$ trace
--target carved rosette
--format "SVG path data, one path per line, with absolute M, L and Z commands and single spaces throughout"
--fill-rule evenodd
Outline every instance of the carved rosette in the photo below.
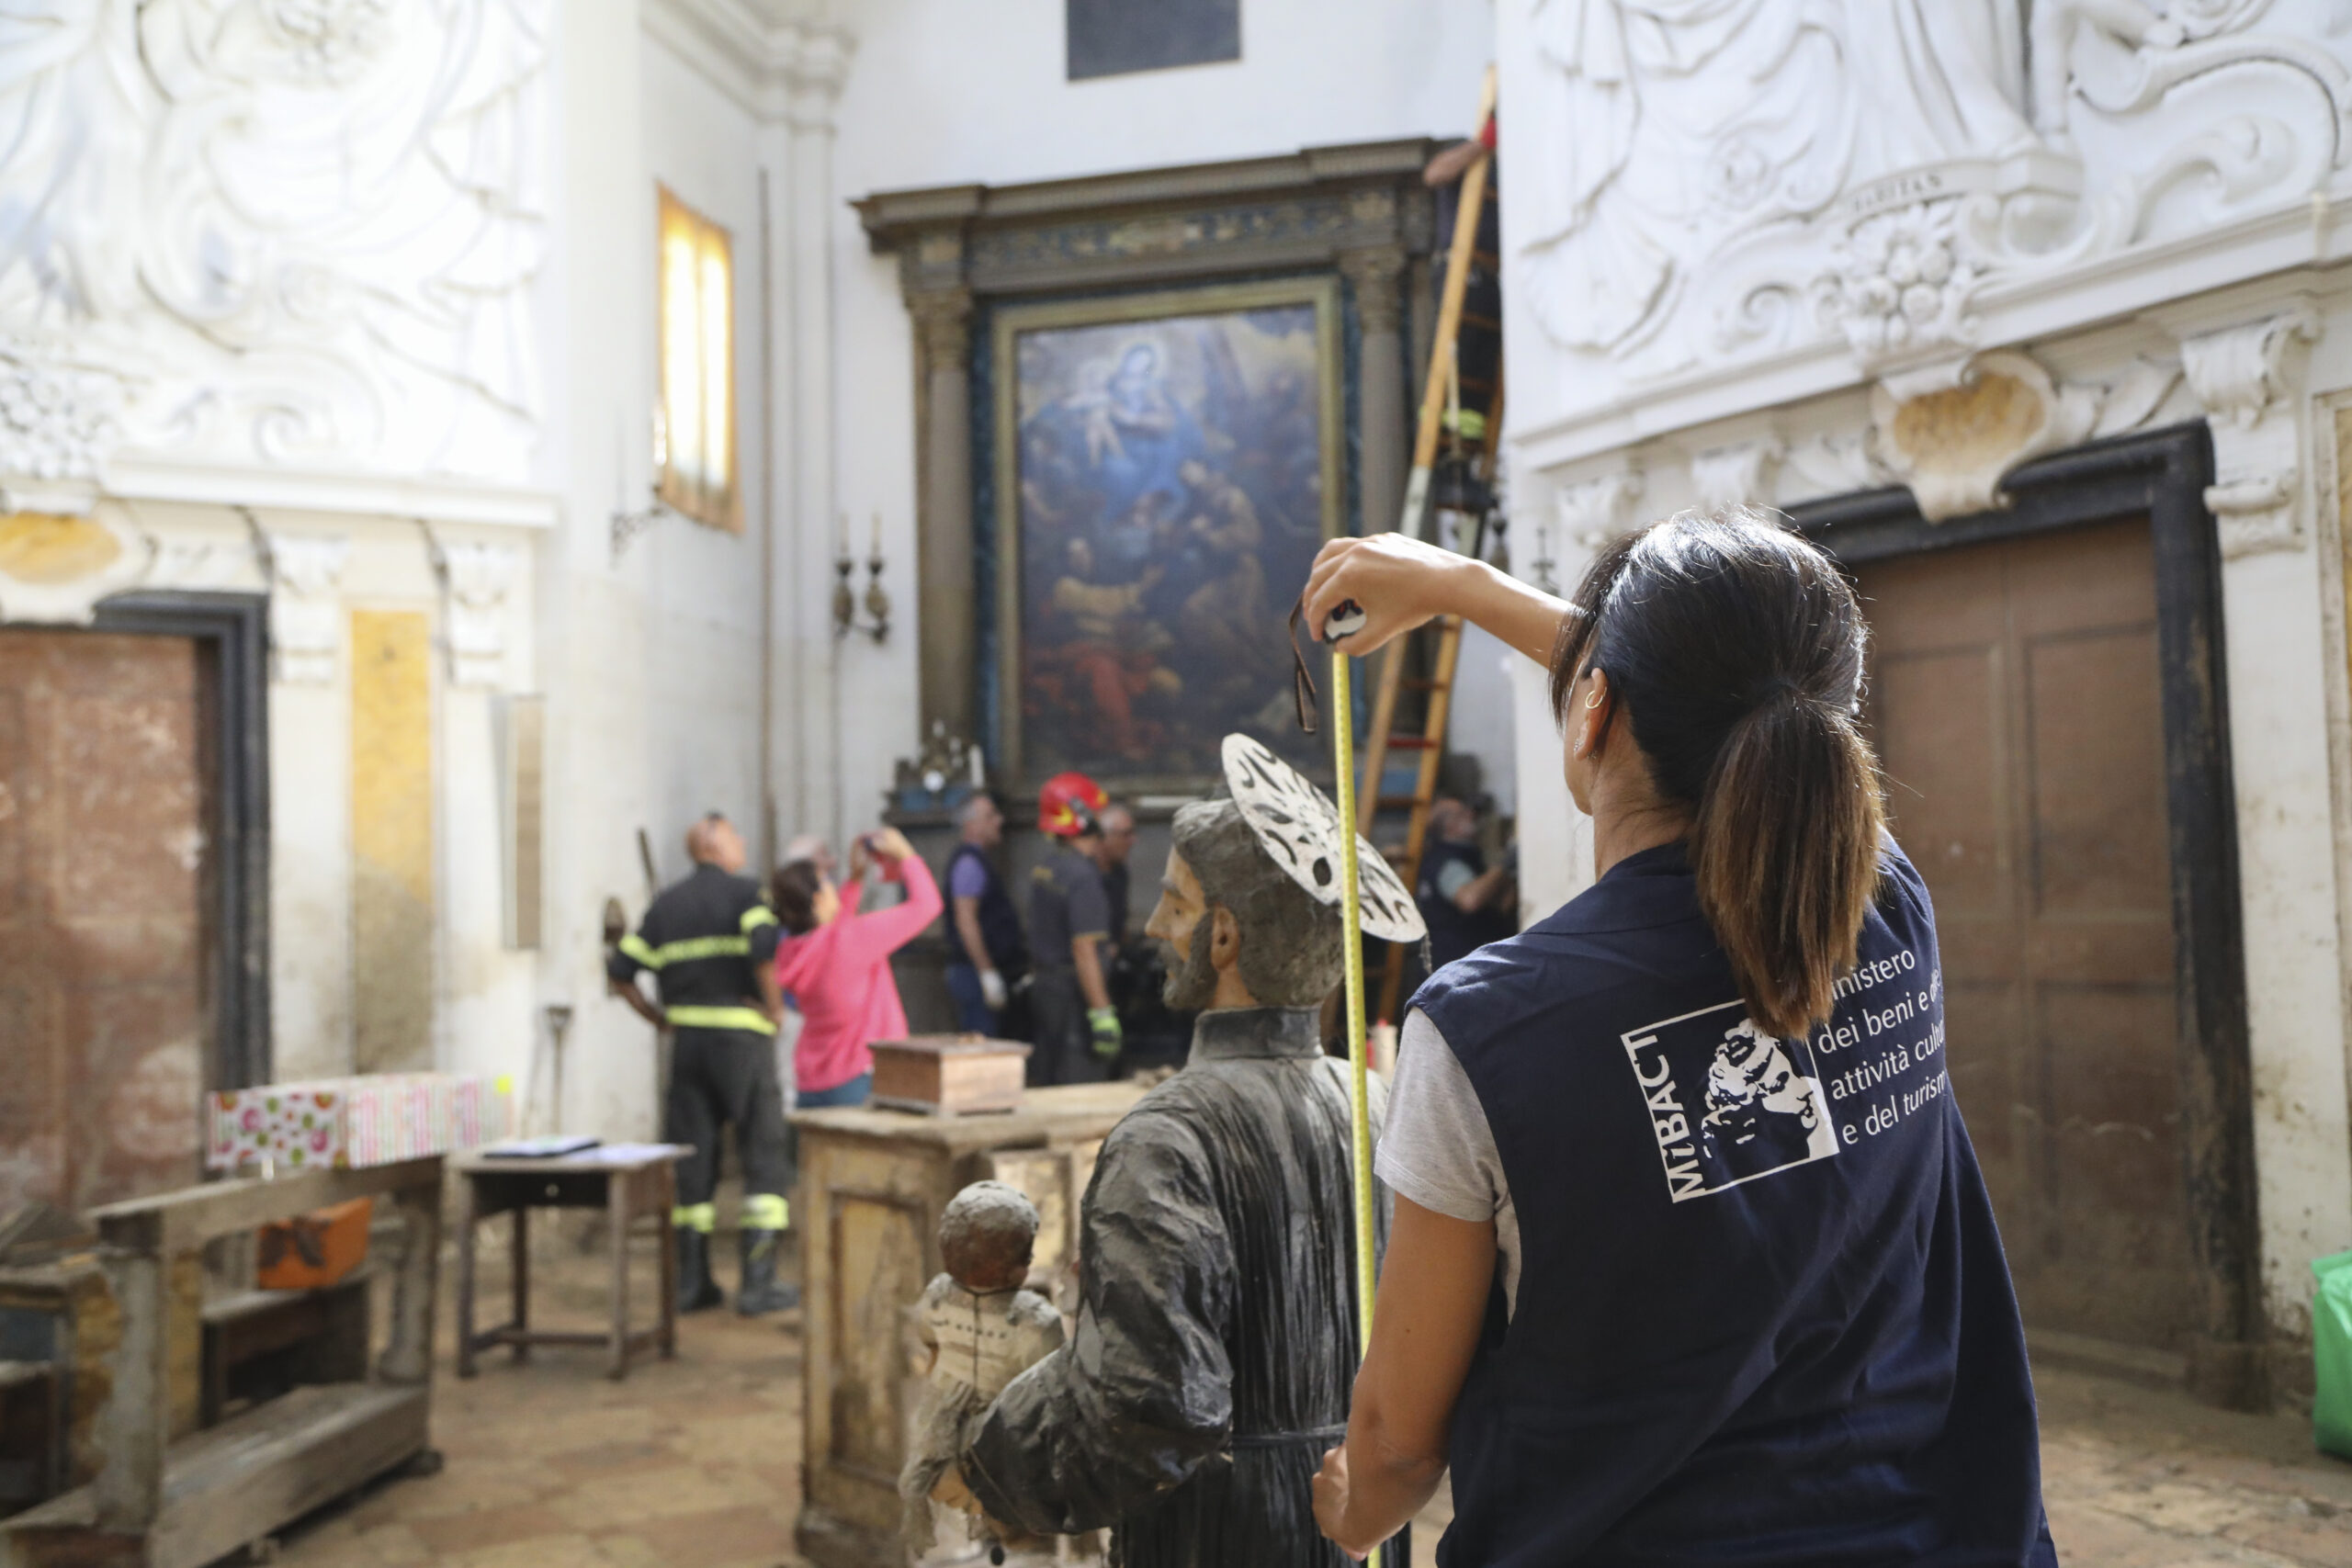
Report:
M 0 340 L 0 480 L 93 480 L 120 433 L 117 416 L 124 386 L 120 378 L 102 370 L 74 368 L 43 360 L 26 344 Z
M 2233 558 L 2264 551 L 2300 549 L 2308 536 L 2301 518 L 2302 389 L 2309 347 L 2321 334 L 2320 316 L 2309 304 L 2301 303 L 2246 324 L 2182 337 L 2183 369 L 2189 387 L 2208 413 L 2215 457 L 2216 480 L 2205 492 L 2206 506 L 2216 515 L 2222 554 Z

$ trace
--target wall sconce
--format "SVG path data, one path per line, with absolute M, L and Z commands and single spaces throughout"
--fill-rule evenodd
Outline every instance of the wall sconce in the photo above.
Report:
M 869 576 L 862 605 L 870 624 L 860 625 L 856 618 L 859 604 L 852 583 L 857 565 L 850 550 L 847 518 L 843 515 L 842 536 L 834 564 L 837 579 L 832 596 L 833 632 L 837 639 L 859 630 L 869 635 L 877 646 L 888 641 L 891 602 L 880 581 L 885 565 L 882 550 L 881 521 L 878 511 L 874 515 L 870 550 L 865 564 Z
M 650 504 L 642 510 L 632 512 L 623 506 L 616 508 L 610 518 L 610 552 L 612 563 L 617 568 L 629 544 L 635 537 L 663 517 L 679 515 L 656 493 L 650 498 Z

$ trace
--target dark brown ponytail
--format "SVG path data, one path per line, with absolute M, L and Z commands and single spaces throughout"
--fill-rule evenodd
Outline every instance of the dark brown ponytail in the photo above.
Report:
M 1605 671 L 1662 798 L 1689 814 L 1689 851 L 1701 907 L 1721 943 L 1753 1021 L 1778 1037 L 1800 1036 L 1830 1013 L 1835 982 L 1854 965 L 1859 931 L 1878 887 L 1883 807 L 1877 762 L 1858 725 L 1868 631 L 1851 588 L 1820 550 L 1770 518 L 1744 509 L 1705 516 L 1686 513 L 1610 545 L 1587 572 L 1554 656 L 1551 687 L 1555 716 L 1565 719 L 1569 689 L 1589 670 Z

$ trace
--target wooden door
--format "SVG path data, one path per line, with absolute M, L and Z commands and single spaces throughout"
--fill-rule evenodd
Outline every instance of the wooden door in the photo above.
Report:
M 1988 1180 L 2029 1325 L 2144 1346 L 2185 1349 L 2196 1309 L 2186 1189 L 2154 558 L 2146 523 L 2132 521 L 1909 556 L 1860 567 L 1857 575 L 1875 636 L 1870 710 L 1884 765 L 1894 829 L 1933 893 L 1947 986 L 1951 1076 Z
M 0 1213 L 33 1198 L 74 1210 L 187 1184 L 198 1177 L 198 1111 L 209 1043 L 202 891 L 209 883 L 203 672 L 191 638 L 0 628 Z

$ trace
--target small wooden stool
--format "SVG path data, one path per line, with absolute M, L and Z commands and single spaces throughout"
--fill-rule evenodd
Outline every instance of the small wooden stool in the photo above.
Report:
M 552 1158 L 501 1158 L 480 1155 L 458 1156 L 454 1168 L 461 1178 L 458 1223 L 457 1371 L 463 1378 L 476 1375 L 476 1352 L 504 1344 L 521 1362 L 532 1345 L 608 1346 L 610 1378 L 625 1378 L 631 1356 L 651 1345 L 667 1359 L 675 1349 L 675 1258 L 666 1232 L 675 1193 L 674 1163 L 694 1151 L 677 1145 L 628 1145 L 597 1148 Z M 612 1258 L 611 1328 L 608 1334 L 531 1330 L 528 1325 L 527 1211 L 532 1207 L 603 1209 L 608 1216 Z M 512 1213 L 512 1320 L 501 1326 L 475 1332 L 476 1235 L 479 1220 L 502 1213 Z M 658 1215 L 663 1228 L 660 1257 L 659 1314 L 655 1325 L 632 1331 L 628 1325 L 627 1236 L 633 1221 L 647 1214 Z

